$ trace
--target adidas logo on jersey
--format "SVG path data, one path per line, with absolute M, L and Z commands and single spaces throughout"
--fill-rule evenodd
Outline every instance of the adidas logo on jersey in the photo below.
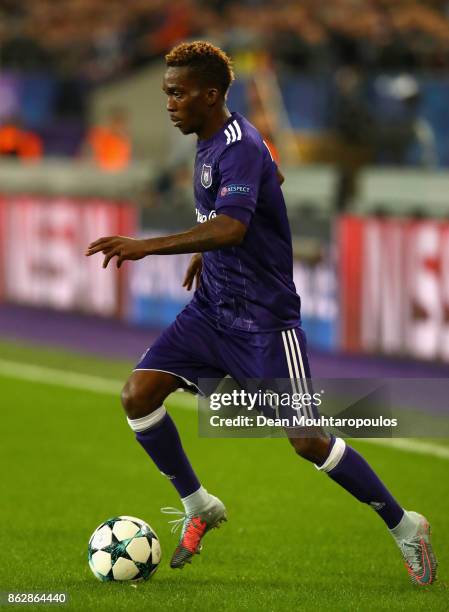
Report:
M 200 212 L 198 208 L 195 208 L 196 214 L 196 218 L 198 223 L 203 223 L 211 219 L 216 217 L 216 211 L 214 210 L 210 211 L 207 215 Z
M 235 118 L 227 127 L 224 131 L 227 139 L 226 144 L 227 145 L 242 139 L 242 132 L 240 126 Z

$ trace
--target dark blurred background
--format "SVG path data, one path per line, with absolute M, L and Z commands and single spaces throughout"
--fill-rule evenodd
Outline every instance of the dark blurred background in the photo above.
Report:
M 266 83 L 268 97 L 280 94 L 286 123 L 298 136 L 299 155 L 302 161 L 332 161 L 340 157 L 339 147 L 362 148 L 367 150 L 345 153 L 373 163 L 386 163 L 447 166 L 449 162 L 448 127 L 445 118 L 449 95 L 447 72 L 449 57 L 449 4 L 442 0 L 416 2 L 409 0 L 306 0 L 302 3 L 279 1 L 205 2 L 186 0 L 169 3 L 158 0 L 131 0 L 125 3 L 115 0 L 42 0 L 32 1 L 0 0 L 1 94 L 0 119 L 18 121 L 23 128 L 35 131 L 42 140 L 42 155 L 76 155 L 88 132 L 89 98 L 97 88 L 121 81 L 144 67 L 156 66 L 171 46 L 184 39 L 205 38 L 221 46 L 233 56 L 240 79 L 234 88 L 232 102 L 243 111 L 254 115 L 275 141 L 279 138 L 278 117 L 266 116 L 266 101 L 258 99 L 260 87 L 251 88 L 254 72 L 268 70 L 277 83 Z
M 284 191 L 294 234 L 295 280 L 303 302 L 303 319 L 312 346 L 324 355 L 365 354 L 442 362 L 449 362 L 449 224 L 449 2 L 401 0 L 210 1 L 180 0 L 170 3 L 159 0 L 0 0 L 0 247 L 2 251 L 0 278 L 0 333 L 11 336 L 19 333 L 10 316 L 21 309 L 25 318 L 49 308 L 66 313 L 92 315 L 158 330 L 171 321 L 188 298 L 180 286 L 187 257 L 158 258 L 127 267 L 121 276 L 85 262 L 81 255 L 86 242 L 104 233 L 147 233 L 176 230 L 194 224 L 191 172 L 196 138 L 182 136 L 168 124 L 161 87 L 165 53 L 179 41 L 204 39 L 222 47 L 232 56 L 237 77 L 229 96 L 229 107 L 246 115 L 262 133 L 286 176 Z

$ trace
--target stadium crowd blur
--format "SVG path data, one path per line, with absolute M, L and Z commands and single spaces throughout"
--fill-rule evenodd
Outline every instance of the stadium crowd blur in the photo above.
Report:
M 162 57 L 169 48 L 181 40 L 203 38 L 221 46 L 232 54 L 238 74 L 244 77 L 260 66 L 270 66 L 280 79 L 294 79 L 297 75 L 331 84 L 321 95 L 327 96 L 327 105 L 318 132 L 322 127 L 332 136 L 314 141 L 314 124 L 306 125 L 305 134 L 298 142 L 302 161 L 332 161 L 341 156 L 340 148 L 346 146 L 349 169 L 367 161 L 382 163 L 418 163 L 424 165 L 449 164 L 449 158 L 439 161 L 435 143 L 435 129 L 420 113 L 422 94 L 420 80 L 415 75 L 436 74 L 442 79 L 449 68 L 449 0 L 304 0 L 300 3 L 281 0 L 178 0 L 171 2 L 160 0 L 29 0 L 0 0 L 0 66 L 2 71 L 52 75 L 59 82 L 52 116 L 65 118 L 65 128 L 70 132 L 71 120 L 84 121 L 83 139 L 92 145 L 105 132 L 89 130 L 86 124 L 86 100 L 91 87 L 123 76 Z M 65 147 L 53 144 L 50 124 L 35 126 L 35 136 L 44 140 L 44 154 L 61 153 Z M 368 105 L 374 94 L 387 109 L 379 119 Z M 133 154 L 123 145 L 119 155 L 128 162 Z M 77 155 L 79 145 L 66 148 L 66 154 Z M 304 87 L 292 101 L 293 107 L 304 92 Z M 260 124 L 266 124 L 266 119 L 259 113 Z M 410 153 L 414 143 L 420 150 Z M 309 106 L 316 104 L 312 95 Z
M 63 0 L 38 0 L 30 3 L 25 0 L 0 0 L 2 67 L 28 70 L 50 67 L 62 74 L 83 75 L 93 81 L 105 79 L 160 56 L 179 40 L 200 36 L 214 40 L 230 51 L 253 49 L 267 51 L 280 66 L 294 70 L 320 71 L 333 69 L 339 65 L 355 64 L 368 69 L 441 69 L 449 66 L 449 3 L 445 0 L 429 0 L 425 2 L 406 0 L 305 0 L 300 3 L 281 0 L 209 0 L 179 0 L 170 3 L 163 0 Z

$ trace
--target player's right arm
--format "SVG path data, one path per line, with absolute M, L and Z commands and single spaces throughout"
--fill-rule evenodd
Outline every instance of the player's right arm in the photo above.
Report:
M 88 246 L 85 255 L 90 256 L 100 252 L 104 253 L 103 269 L 107 267 L 112 258 L 117 257 L 117 267 L 119 268 L 124 261 L 138 260 L 150 255 L 156 255 L 190 253 L 198 253 L 241 244 L 247 231 L 246 225 L 238 220 L 225 214 L 220 214 L 186 231 L 176 234 L 145 239 L 136 239 L 124 236 L 109 236 L 100 238 Z

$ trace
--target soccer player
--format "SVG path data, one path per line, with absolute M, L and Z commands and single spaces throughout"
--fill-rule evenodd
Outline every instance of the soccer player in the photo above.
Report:
M 170 120 L 184 134 L 195 133 L 198 137 L 194 176 L 194 188 L 197 226 L 181 233 L 147 239 L 116 236 L 100 238 L 88 247 L 86 255 L 103 252 L 105 268 L 114 256 L 118 267 L 126 260 L 137 260 L 147 256 L 194 253 L 183 282 L 188 291 L 197 282 L 193 299 L 147 351 L 132 373 L 121 394 L 128 421 L 138 441 L 162 473 L 169 478 L 179 494 L 184 508 L 181 519 L 174 522 L 183 527 L 171 561 L 171 567 L 180 568 L 200 551 L 202 537 L 226 519 L 225 505 L 202 486 L 183 448 L 176 426 L 164 406 L 164 398 L 181 386 L 201 392 L 198 380 L 229 375 L 244 387 L 246 379 L 291 379 L 301 390 L 310 376 L 305 336 L 300 326 L 300 302 L 292 278 L 292 244 L 286 209 L 280 185 L 283 179 L 258 131 L 240 114 L 227 110 L 226 99 L 233 77 L 230 59 L 223 51 L 206 42 L 181 43 L 166 56 L 167 68 L 163 84 Z M 412 582 L 426 586 L 435 580 L 437 563 L 430 543 L 430 526 L 422 515 L 403 509 L 366 461 L 343 440 L 324 434 L 316 436 L 289 438 L 294 450 L 362 502 L 371 506 L 385 523 L 401 551 Z

